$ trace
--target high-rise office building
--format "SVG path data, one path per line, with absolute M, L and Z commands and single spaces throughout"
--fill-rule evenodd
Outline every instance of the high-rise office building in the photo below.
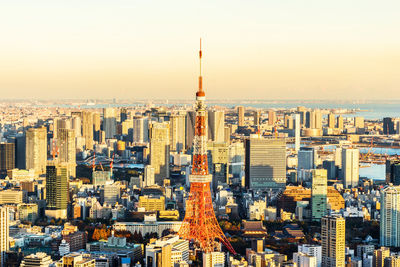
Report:
M 154 166 L 155 172 L 155 183 L 159 185 L 163 185 L 163 180 L 169 177 L 169 158 L 170 154 L 169 147 L 170 149 L 169 140 L 169 125 L 166 121 L 162 123 L 152 123 L 150 129 L 150 165 Z
M 13 143 L 0 143 L 0 172 L 1 176 L 6 174 L 8 170 L 11 170 L 15 168 L 15 144 Z
M 224 115 L 224 111 L 210 110 L 208 112 L 208 140 L 210 140 L 214 142 L 224 142 L 225 137 L 224 134 L 225 124 L 224 119 L 225 121 Z
M 255 126 L 259 126 L 257 125 L 261 124 L 260 117 L 261 116 L 261 112 L 258 110 L 257 110 L 253 112 L 253 122 Z
M 295 150 L 297 153 L 300 149 L 300 137 L 301 123 L 300 114 L 295 114 L 293 115 L 294 123 L 294 128 L 295 134 L 294 132 L 295 138 Z
M 85 149 L 90 150 L 94 149 L 93 148 L 94 132 L 94 113 L 89 111 L 83 111 L 81 112 L 82 126 L 82 135 L 85 139 Z
M 186 118 L 184 114 L 175 114 L 170 116 L 169 124 L 170 134 L 169 132 L 170 142 L 170 151 L 178 152 L 182 152 L 185 148 L 186 146 L 185 141 L 186 143 L 185 130 L 185 118 Z
M 9 208 L 7 207 L 0 207 L 0 254 L 1 259 L 0 257 L 1 266 L 5 266 L 5 261 L 6 261 L 5 257 L 5 253 L 9 250 Z
M 82 123 L 81 116 L 78 116 L 76 115 L 72 117 L 72 120 L 71 127 L 74 131 L 75 135 L 75 137 L 81 137 L 82 135 Z
M 245 108 L 243 106 L 239 106 L 237 107 L 238 117 L 238 126 L 245 126 Z
M 26 169 L 26 135 L 24 134 L 19 134 L 21 135 L 17 135 L 15 139 L 15 167 L 19 169 Z
M 26 132 L 26 169 L 34 169 L 36 174 L 43 174 L 46 172 L 47 154 L 47 131 L 45 127 L 39 128 L 29 128 Z
M 282 139 L 249 138 L 245 142 L 245 184 L 247 188 L 252 189 L 284 188 L 286 184 L 286 142 Z
M 396 134 L 396 132 L 394 128 L 394 123 L 393 118 L 388 117 L 384 117 L 386 118 L 383 118 L 383 133 L 386 135 L 391 135 Z
M 322 115 L 321 110 L 317 109 L 312 110 L 306 112 L 306 122 L 305 124 L 306 128 L 317 129 L 321 129 L 322 127 Z
M 359 150 L 355 148 L 343 148 L 342 151 L 342 170 L 343 184 L 345 188 L 348 188 L 357 187 L 359 182 Z
M 121 123 L 128 119 L 128 110 L 125 108 L 121 108 L 120 113 L 120 121 Z
M 304 126 L 306 122 L 306 118 L 307 108 L 306 108 L 302 106 L 298 106 L 297 109 L 297 113 L 300 114 L 300 122 L 301 126 Z
M 116 130 L 117 122 L 117 112 L 115 108 L 104 108 L 103 111 L 103 130 L 105 131 L 105 135 L 106 139 L 110 139 L 114 138 L 117 132 Z
M 101 189 L 100 194 L 101 203 L 104 204 L 111 205 L 115 205 L 115 203 L 119 202 L 120 196 L 121 194 L 121 190 L 119 185 L 114 183 L 115 184 L 105 184 L 103 188 Z
M 400 186 L 386 186 L 381 192 L 381 205 L 380 228 L 380 245 L 388 247 L 400 247 Z
M 321 219 L 321 227 L 322 249 L 322 266 L 327 267 L 345 267 L 345 219 L 340 216 L 336 215 L 334 216 L 326 216 Z
M 335 115 L 333 113 L 329 113 L 328 116 L 328 128 L 335 128 Z
M 75 131 L 71 129 L 59 129 L 58 132 L 58 136 L 59 158 L 59 162 L 67 164 L 68 173 L 67 176 L 75 178 L 76 174 L 76 152 L 75 135 Z
M 67 172 L 68 166 L 63 163 L 59 164 L 55 162 L 49 162 L 46 168 L 46 199 L 47 203 L 46 212 L 46 216 L 50 217 L 66 219 L 67 215 L 68 193 L 68 181 Z
M 362 117 L 354 117 L 354 127 L 357 128 L 363 128 L 365 127 L 364 118 Z
M 299 151 L 298 152 L 298 170 L 310 170 L 315 168 L 315 162 L 316 152 L 314 148 L 312 147 L 301 147 Z
M 229 170 L 229 148 L 226 143 L 209 142 L 207 146 L 208 148 L 208 153 L 209 173 L 213 174 L 212 181 L 212 188 L 216 191 L 218 184 L 228 184 Z
M 100 142 L 98 143 L 102 143 L 101 134 L 101 124 L 100 113 L 98 112 L 92 112 L 93 120 L 93 138 L 94 140 Z
M 312 177 L 311 200 L 311 217 L 313 221 L 318 221 L 327 214 L 327 171 L 324 169 L 314 169 L 312 172 Z
M 276 122 L 276 112 L 272 110 L 269 110 L 268 113 L 268 124 L 270 125 L 274 125 Z
M 323 162 L 323 167 L 326 171 L 327 169 L 327 178 L 328 180 L 332 180 L 337 178 L 337 168 L 335 164 L 335 161 L 331 160 L 326 160 L 324 161 Z
M 132 138 L 133 142 L 140 143 L 145 143 L 149 142 L 149 123 L 148 118 L 142 117 L 141 118 L 137 118 L 133 119 L 133 136 Z
M 390 249 L 387 247 L 381 247 L 381 248 L 374 250 L 373 258 L 373 262 L 372 266 L 375 267 L 382 267 L 386 266 L 384 264 L 385 257 L 386 258 L 390 256 Z
M 71 129 L 71 119 L 67 118 L 54 118 L 53 123 L 53 138 L 56 139 L 57 139 L 58 135 L 58 130 L 61 129 Z
M 155 169 L 151 165 L 147 165 L 144 169 L 143 178 L 143 187 L 151 186 L 155 184 Z
M 190 150 L 191 149 L 193 145 L 193 141 L 195 132 L 195 128 L 196 112 L 194 111 L 188 111 L 186 114 L 186 150 Z
M 386 160 L 386 168 L 385 172 L 386 176 L 386 183 L 388 184 L 390 183 L 394 185 L 400 185 L 400 161 L 396 160 Z
M 344 120 L 342 116 L 340 114 L 337 118 L 337 128 L 342 130 L 343 128 L 344 130 Z

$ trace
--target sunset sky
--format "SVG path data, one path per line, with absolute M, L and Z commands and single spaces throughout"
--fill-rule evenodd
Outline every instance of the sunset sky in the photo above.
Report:
M 204 85 L 208 99 L 253 99 L 400 99 L 400 1 L 354 0 L 249 0 L 245 1 L 225 0 L 180 1 L 160 0 L 63 0 L 14 0 L 0 3 L 0 98 L 116 98 L 161 99 L 192 98 L 197 87 L 199 38 L 203 37 L 203 67 Z

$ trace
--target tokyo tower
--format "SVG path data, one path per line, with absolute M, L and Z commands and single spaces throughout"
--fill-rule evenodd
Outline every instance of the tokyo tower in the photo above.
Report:
M 196 112 L 195 129 L 195 133 L 193 147 L 193 156 L 192 173 L 189 178 L 191 184 L 189 196 L 186 202 L 186 211 L 184 220 L 178 234 L 182 238 L 193 241 L 199 245 L 204 252 L 212 252 L 217 250 L 219 246 L 218 242 L 222 242 L 232 254 L 237 254 L 225 236 L 220 227 L 216 218 L 213 207 L 210 188 L 210 184 L 212 180 L 212 175 L 208 173 L 207 144 L 206 136 L 207 128 L 206 118 L 205 93 L 202 87 L 201 64 L 202 53 L 201 46 L 201 38 L 199 55 L 200 65 L 199 88 L 196 94 L 196 101 L 195 108 Z

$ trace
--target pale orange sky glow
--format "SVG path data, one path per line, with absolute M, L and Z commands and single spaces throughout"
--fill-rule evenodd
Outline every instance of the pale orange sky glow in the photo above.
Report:
M 126 0 L 104 1 L 49 1 L 21 1 L 0 4 L 0 98 L 112 98 L 161 99 L 192 98 L 197 86 L 199 37 L 203 38 L 203 67 L 204 85 L 208 98 L 251 99 L 400 99 L 400 34 L 399 1 L 307 1 L 307 7 L 303 1 L 200 1 L 168 1 L 130 1 Z

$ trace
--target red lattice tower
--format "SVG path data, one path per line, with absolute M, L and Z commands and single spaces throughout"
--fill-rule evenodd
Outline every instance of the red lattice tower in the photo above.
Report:
M 204 252 L 212 252 L 217 250 L 219 246 L 218 241 L 223 243 L 231 253 L 236 254 L 233 248 L 225 236 L 220 227 L 216 218 L 213 207 L 210 189 L 210 185 L 212 178 L 208 171 L 207 148 L 206 132 L 207 128 L 206 117 L 205 94 L 202 87 L 201 64 L 202 52 L 200 39 L 200 51 L 199 53 L 200 63 L 199 89 L 196 93 L 196 110 L 195 133 L 193 149 L 193 158 L 192 173 L 189 178 L 191 183 L 189 196 L 186 202 L 186 211 L 184 220 L 178 234 L 182 238 L 193 241 L 199 245 Z

